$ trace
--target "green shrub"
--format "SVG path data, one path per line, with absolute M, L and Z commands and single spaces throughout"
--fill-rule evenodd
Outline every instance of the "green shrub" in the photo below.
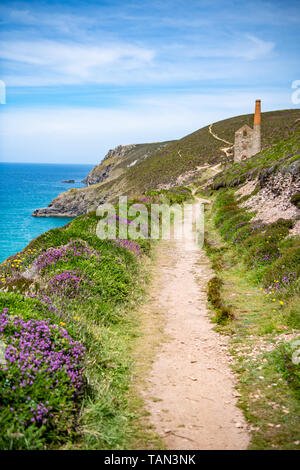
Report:
M 300 309 L 298 308 L 292 308 L 287 319 L 287 324 L 292 328 L 300 330 Z
M 82 390 L 82 376 L 84 369 L 84 357 L 85 351 L 79 342 L 74 341 L 64 328 L 53 323 L 50 318 L 40 319 L 32 310 L 30 317 L 26 318 L 33 304 L 27 303 L 27 309 L 22 312 L 24 317 L 15 314 L 5 307 L 0 314 L 0 338 L 5 360 L 0 363 L 0 389 L 1 405 L 0 422 L 1 426 L 0 449 L 20 449 L 24 448 L 41 449 L 48 443 L 54 444 L 66 438 L 70 434 L 74 434 L 74 411 L 79 394 Z
M 296 206 L 296 207 L 300 209 L 300 193 L 298 193 L 294 194 L 291 198 L 291 200 L 290 200 L 292 204 Z
M 222 300 L 221 295 L 221 288 L 223 284 L 222 280 L 216 276 L 209 281 L 208 286 L 207 298 L 216 312 L 214 319 L 215 322 L 221 325 L 225 324 L 230 320 L 234 318 L 232 310 L 229 306 L 225 306 Z
M 264 284 L 266 287 L 273 286 L 277 289 L 294 289 L 297 285 L 297 281 L 300 276 L 300 246 L 293 246 L 295 247 L 288 248 L 276 262 L 272 264 L 265 274 L 264 279 Z
M 231 240 L 240 229 L 242 227 L 246 225 L 252 217 L 252 215 L 247 213 L 237 212 L 236 215 L 230 216 L 230 214 L 226 220 L 226 215 L 224 216 L 224 220 L 223 224 L 219 227 L 219 230 L 222 236 L 227 240 Z
M 297 349 L 299 349 L 299 344 L 290 343 L 281 343 L 273 353 L 272 355 L 273 357 L 274 363 L 278 371 L 281 373 L 287 384 L 294 392 L 300 401 L 300 370 L 299 365 L 293 360 L 293 356 Z
M 270 224 L 266 224 L 259 221 L 250 222 L 253 215 L 238 205 L 235 199 L 234 194 L 231 190 L 220 190 L 216 197 L 213 205 L 214 221 L 221 235 L 227 242 L 231 243 L 237 252 L 243 256 L 245 264 L 252 269 L 251 276 L 255 283 L 263 282 L 266 287 L 270 287 L 271 290 L 276 289 L 292 294 L 298 291 L 299 285 L 299 268 L 300 264 L 299 253 L 299 237 L 290 237 L 286 238 L 294 223 L 292 220 L 282 218 Z

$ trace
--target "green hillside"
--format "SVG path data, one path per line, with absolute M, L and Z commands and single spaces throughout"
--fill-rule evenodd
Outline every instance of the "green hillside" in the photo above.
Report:
M 196 167 L 207 163 L 212 165 L 224 161 L 224 153 L 219 150 L 223 143 L 214 138 L 209 132 L 208 126 L 207 126 L 169 145 L 164 149 L 156 153 L 149 159 L 129 170 L 127 177 L 129 185 L 134 182 L 135 186 L 144 189 L 149 189 L 159 184 L 175 183 L 177 177 L 187 171 L 196 169 Z M 287 110 L 262 113 L 262 147 L 264 148 L 294 133 L 296 128 L 300 125 L 300 110 Z M 213 131 L 221 138 L 233 142 L 234 136 L 234 132 L 244 124 L 253 125 L 253 114 L 249 114 L 227 119 L 213 124 Z
M 262 138 L 262 148 L 272 145 L 281 139 L 286 138 L 293 133 L 296 128 L 300 129 L 300 113 L 299 109 L 291 109 L 289 110 L 281 110 L 263 113 L 262 114 L 261 130 Z M 221 138 L 233 142 L 235 131 L 239 129 L 242 125 L 246 124 L 253 128 L 253 114 L 249 114 L 235 117 L 218 122 L 213 125 L 214 132 Z
M 234 187 L 250 179 L 253 179 L 267 172 L 274 173 L 283 167 L 287 167 L 300 159 L 300 129 L 297 129 L 291 136 L 260 152 L 242 163 L 236 163 L 231 165 L 222 172 L 215 176 L 212 188 L 217 189 L 221 187 Z
M 109 151 L 99 165 L 95 166 L 83 181 L 88 185 L 94 184 L 105 181 L 117 178 L 127 171 L 129 168 L 146 159 L 153 154 L 166 146 L 173 141 L 168 142 L 159 142 L 140 144 L 136 144 L 124 146 L 119 146 Z

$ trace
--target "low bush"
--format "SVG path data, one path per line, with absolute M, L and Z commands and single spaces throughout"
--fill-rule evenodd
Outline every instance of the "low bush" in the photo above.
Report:
M 208 284 L 207 297 L 212 306 L 216 312 L 214 319 L 215 322 L 221 325 L 227 324 L 228 320 L 233 319 L 233 314 L 232 309 L 228 306 L 224 305 L 221 296 L 221 289 L 223 282 L 219 277 L 215 276 L 210 280 Z
M 278 371 L 280 371 L 288 386 L 293 390 L 296 395 L 297 399 L 300 400 L 300 370 L 299 366 L 293 357 L 297 354 L 297 360 L 300 353 L 297 353 L 297 348 L 299 351 L 299 342 L 284 343 L 281 343 L 275 350 L 272 355 L 274 363 Z
M 191 199 L 192 197 L 192 192 L 190 188 L 186 187 L 174 187 L 167 190 L 166 189 L 160 190 L 150 190 L 145 193 L 146 197 L 151 197 L 151 201 L 157 203 L 181 204 Z
M 265 287 L 269 287 L 273 290 L 288 289 L 299 287 L 297 280 L 299 279 L 300 275 L 300 245 L 288 248 L 276 262 L 266 271 L 264 279 L 264 283 Z
M 74 414 L 75 400 L 82 391 L 83 381 L 85 348 L 78 342 L 73 340 L 64 327 L 52 323 L 50 319 L 43 319 L 25 318 L 11 314 L 6 307 L 0 315 L 0 343 L 3 355 L 0 367 L 1 401 L 0 423 L 2 431 L 0 437 L 0 445 L 1 449 L 10 448 L 23 448 L 38 449 L 42 448 L 48 443 L 56 443 L 65 438 L 68 432 L 74 432 Z
M 292 204 L 296 206 L 296 207 L 300 209 L 300 193 L 298 193 L 294 194 L 291 198 L 291 200 L 290 200 Z
M 300 271 L 299 246 L 299 237 L 287 237 L 294 223 L 292 220 L 281 218 L 271 224 L 267 224 L 259 221 L 251 221 L 253 214 L 249 213 L 246 209 L 240 207 L 235 199 L 233 190 L 219 190 L 213 205 L 214 222 L 220 233 L 225 240 L 232 245 L 237 252 L 243 257 L 245 264 L 251 268 L 253 272 L 253 278 L 258 282 L 263 282 L 263 285 L 271 290 L 280 290 L 282 294 L 291 295 L 298 292 L 299 286 Z

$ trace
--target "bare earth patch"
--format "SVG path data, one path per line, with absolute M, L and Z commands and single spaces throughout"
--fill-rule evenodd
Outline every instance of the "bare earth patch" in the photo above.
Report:
M 229 365 L 229 355 L 226 338 L 213 331 L 208 317 L 206 291 L 207 282 L 212 275 L 208 260 L 203 250 L 199 248 L 196 242 L 189 237 L 183 240 L 167 242 L 162 242 L 159 249 L 163 255 L 158 258 L 158 277 L 152 282 L 154 295 L 148 308 L 165 316 L 165 333 L 169 339 L 161 345 L 148 380 L 148 386 L 143 393 L 150 419 L 156 431 L 164 440 L 168 449 L 246 449 L 249 443 L 249 436 L 246 423 L 241 410 L 237 408 L 237 399 L 239 395 L 235 389 L 235 377 Z
M 257 195 L 252 197 L 242 204 L 243 207 L 247 207 L 251 210 L 255 210 L 257 215 L 251 220 L 260 220 L 266 223 L 272 223 L 280 218 L 287 219 L 295 219 L 299 215 L 299 211 L 296 207 L 291 204 L 287 204 L 284 198 L 277 197 L 264 197 L 264 195 L 259 192 Z
M 257 185 L 258 181 L 257 177 L 255 180 L 251 180 L 249 181 L 238 189 L 235 193 L 238 198 L 244 197 L 245 196 L 249 196 L 255 189 Z
M 247 207 L 252 211 L 256 211 L 256 214 L 253 220 L 261 220 L 266 223 L 270 223 L 274 222 L 280 218 L 287 219 L 296 219 L 296 217 L 300 215 L 300 210 L 296 208 L 296 206 L 291 203 L 291 196 L 299 192 L 300 190 L 300 182 L 299 177 L 288 173 L 284 174 L 278 172 L 277 174 L 268 176 L 262 187 L 257 194 L 251 197 L 242 204 L 242 207 Z M 236 192 L 240 194 L 249 190 L 251 186 L 251 182 L 245 185 Z

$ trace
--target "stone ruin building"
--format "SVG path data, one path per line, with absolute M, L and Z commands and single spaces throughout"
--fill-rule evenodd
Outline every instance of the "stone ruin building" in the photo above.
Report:
M 254 124 L 253 129 L 246 124 L 239 129 L 235 132 L 234 151 L 234 162 L 239 162 L 248 158 L 258 153 L 261 149 L 261 100 L 256 100 L 255 109 L 254 120 Z

